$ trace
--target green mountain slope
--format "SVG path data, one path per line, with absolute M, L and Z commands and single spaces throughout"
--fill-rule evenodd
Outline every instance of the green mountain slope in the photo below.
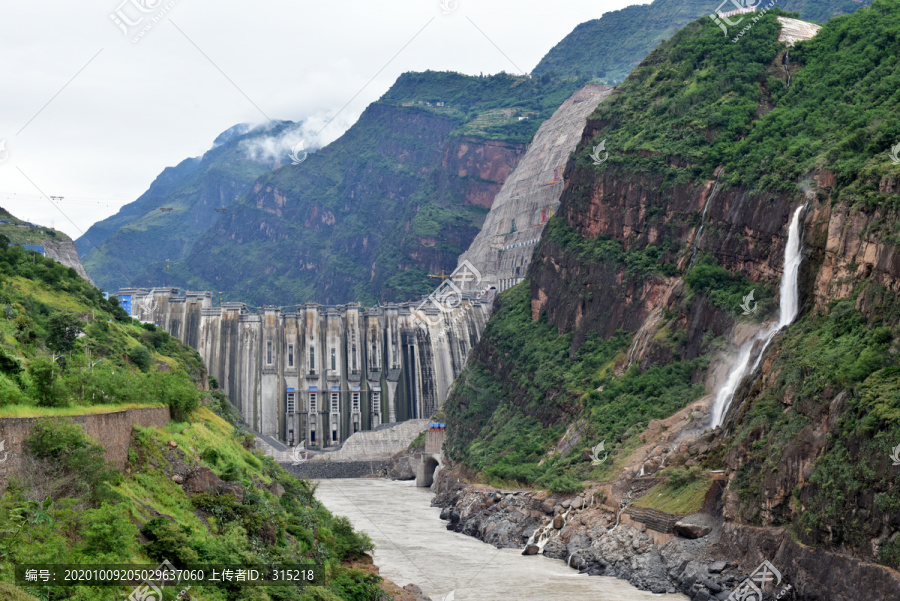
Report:
M 567 492 L 583 489 L 583 480 L 627 480 L 645 464 L 650 474 L 681 486 L 704 470 L 725 470 L 727 519 L 733 523 L 787 528 L 798 541 L 900 568 L 896 515 L 900 486 L 890 452 L 900 441 L 900 371 L 896 368 L 900 329 L 898 241 L 900 165 L 890 154 L 900 141 L 900 101 L 900 1 L 876 0 L 871 7 L 829 22 L 816 37 L 789 50 L 778 42 L 780 10 L 768 12 L 735 44 L 708 18 L 689 25 L 656 49 L 591 117 L 578 151 L 567 167 L 568 186 L 558 213 L 548 225 L 525 282 L 500 296 L 497 310 L 445 406 L 449 453 L 490 480 L 531 484 Z M 711 432 L 702 403 L 672 422 L 652 425 L 716 390 L 706 388 L 710 365 L 720 361 L 736 324 L 745 332 L 774 317 L 789 220 L 804 205 L 799 318 L 777 338 L 737 392 L 723 426 Z M 752 289 L 760 300 L 760 315 L 744 317 L 739 304 Z M 603 440 L 611 461 L 594 466 L 589 451 Z M 605 139 L 609 156 L 599 164 L 592 158 L 593 148 Z M 681 423 L 657 448 L 645 440 Z
M 281 122 L 269 127 L 259 127 L 252 130 L 246 125 L 234 126 L 219 136 L 203 157 L 187 159 L 174 167 L 165 168 L 142 196 L 120 209 L 115 215 L 94 224 L 76 241 L 76 245 L 92 278 L 101 288 L 113 291 L 131 284 L 152 263 L 178 260 L 187 254 L 195 240 L 212 226 L 220 214 L 216 209 L 227 209 L 234 201 L 247 193 L 256 179 L 274 166 L 272 159 L 253 158 L 247 149 L 247 145 L 268 138 L 274 138 L 300 126 L 291 122 Z M 167 282 L 163 280 L 155 283 L 163 286 Z
M 662 41 L 671 38 L 676 31 L 690 22 L 719 11 L 726 12 L 740 7 L 727 1 L 719 10 L 714 4 L 701 0 L 654 0 L 651 4 L 630 6 L 623 9 L 606 13 L 600 18 L 580 24 L 567 36 L 549 51 L 532 72 L 536 76 L 546 73 L 579 75 L 600 80 L 609 84 L 618 84 Z M 850 0 L 787 0 L 774 6 L 798 13 L 803 20 L 823 23 L 835 16 L 852 12 L 869 3 Z M 767 6 L 768 1 L 755 4 L 760 8 Z

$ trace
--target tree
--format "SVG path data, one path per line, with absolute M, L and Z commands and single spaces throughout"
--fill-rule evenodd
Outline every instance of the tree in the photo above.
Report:
M 56 313 L 48 320 L 48 331 L 47 344 L 50 349 L 57 353 L 70 353 L 74 348 L 78 335 L 82 332 L 85 325 L 83 321 L 74 314 L 66 313 Z
M 28 370 L 32 385 L 32 395 L 41 406 L 62 406 L 66 404 L 65 392 L 62 386 L 60 386 L 57 374 L 59 367 L 53 362 L 43 357 L 39 357 L 30 362 Z

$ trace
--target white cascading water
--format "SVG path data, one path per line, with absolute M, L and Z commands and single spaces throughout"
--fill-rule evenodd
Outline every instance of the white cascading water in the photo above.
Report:
M 778 331 L 793 322 L 799 310 L 798 289 L 799 268 L 802 260 L 800 244 L 801 233 L 800 218 L 806 206 L 800 206 L 794 212 L 790 226 L 788 239 L 785 251 L 783 275 L 780 285 L 779 320 L 743 344 L 724 384 L 719 390 L 714 401 L 710 424 L 714 428 L 721 426 L 729 409 L 735 393 L 744 376 L 755 371 L 764 356 L 768 346 Z M 748 369 L 754 348 L 762 340 L 762 345 L 751 368 Z
M 543 553 L 544 548 L 556 531 L 553 527 L 554 518 L 550 518 L 544 525 L 537 528 L 525 544 L 526 550 L 529 546 L 534 545 L 538 547 L 538 554 Z M 563 524 L 562 527 L 564 528 L 567 522 L 569 511 L 572 509 L 567 509 L 562 515 Z

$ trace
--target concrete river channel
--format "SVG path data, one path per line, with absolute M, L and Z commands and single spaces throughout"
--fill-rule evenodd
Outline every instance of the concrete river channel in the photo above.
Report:
M 519 549 L 499 549 L 468 536 L 446 530 L 446 522 L 439 518 L 440 508 L 430 506 L 432 495 L 430 489 L 416 488 L 415 483 L 372 479 L 319 480 L 317 496 L 332 513 L 348 517 L 355 528 L 368 534 L 376 545 L 374 559 L 384 577 L 401 586 L 411 583 L 417 584 L 434 601 L 508 601 L 512 600 L 569 601 L 636 601 L 643 600 L 682 601 L 688 598 L 682 595 L 662 595 L 641 591 L 624 581 L 609 577 L 581 575 L 560 561 L 539 556 L 522 556 Z

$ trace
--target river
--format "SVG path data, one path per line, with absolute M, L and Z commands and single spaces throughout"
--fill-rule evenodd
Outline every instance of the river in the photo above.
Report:
M 334 514 L 347 516 L 356 529 L 366 532 L 376 544 L 374 559 L 382 575 L 400 586 L 415 583 L 434 601 L 441 601 L 453 591 L 453 601 L 508 601 L 512 600 L 569 601 L 630 601 L 647 600 L 682 601 L 688 598 L 682 595 L 658 595 L 641 591 L 624 581 L 613 578 L 583 575 L 565 566 L 563 562 L 539 556 L 521 556 L 521 550 L 496 548 L 471 537 L 446 530 L 446 522 L 439 518 L 440 509 L 429 505 L 433 494 L 429 489 L 417 488 L 414 483 L 372 479 L 321 480 L 316 495 Z

